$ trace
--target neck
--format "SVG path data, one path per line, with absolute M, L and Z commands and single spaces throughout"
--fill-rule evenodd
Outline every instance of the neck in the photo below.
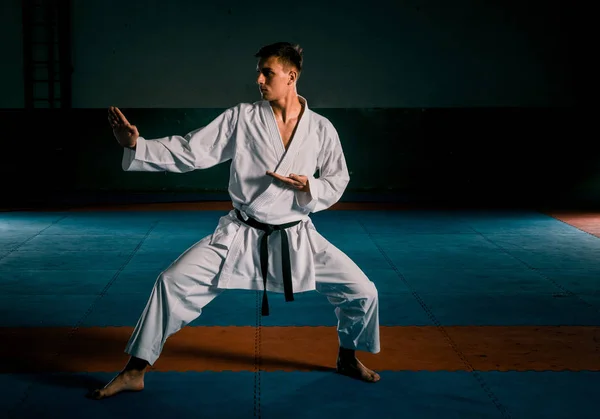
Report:
M 289 94 L 282 98 L 275 100 L 269 102 L 277 119 L 281 119 L 284 123 L 288 120 L 298 118 L 303 108 L 303 104 L 298 96 L 297 92 L 293 89 Z

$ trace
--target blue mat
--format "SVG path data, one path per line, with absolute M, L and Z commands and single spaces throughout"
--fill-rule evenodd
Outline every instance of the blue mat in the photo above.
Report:
M 470 372 L 396 372 L 382 371 L 382 382 L 375 385 L 364 384 L 335 374 L 323 372 L 261 372 L 260 377 L 260 412 L 262 418 L 326 418 L 337 417 L 349 419 L 371 416 L 381 418 L 502 418 L 502 409 L 514 418 L 541 419 L 560 419 L 565 418 L 594 419 L 600 406 L 595 395 L 600 372 L 479 372 L 482 381 L 478 381 Z M 0 375 L 0 384 L 4 390 L 0 395 L 0 406 L 4 412 L 10 409 L 17 418 L 49 417 L 86 417 L 95 418 L 118 417 L 170 417 L 243 418 L 254 417 L 254 373 L 213 372 L 164 373 L 152 372 L 146 375 L 146 388 L 143 392 L 126 394 L 102 401 L 92 401 L 84 397 L 88 389 L 104 385 L 111 378 L 112 374 L 92 373 L 29 375 Z
M 432 326 L 436 321 L 443 325 L 600 325 L 600 239 L 541 213 L 520 211 L 329 211 L 312 215 L 318 231 L 349 255 L 377 285 L 380 299 L 381 326 Z M 212 232 L 223 211 L 199 212 L 122 212 L 0 213 L 0 327 L 52 327 L 134 326 L 146 303 L 157 275 L 171 264 L 185 249 Z M 261 418 L 362 418 L 369 414 L 379 418 L 481 418 L 595 418 L 600 407 L 595 394 L 600 372 L 487 372 L 476 375 L 466 372 L 382 372 L 382 382 L 371 386 L 325 372 L 262 373 L 260 386 Z M 10 410 L 17 418 L 151 416 L 238 418 L 254 416 L 255 376 L 250 373 L 149 373 L 146 391 L 97 402 L 84 399 L 86 389 L 105 385 L 111 374 L 82 374 L 0 375 L 0 416 Z M 287 304 L 281 294 L 270 294 L 271 316 L 260 319 L 265 326 L 334 326 L 337 318 L 325 297 L 315 292 L 297 294 L 296 301 Z M 256 292 L 230 290 L 217 297 L 191 325 L 220 326 L 254 326 L 256 307 Z

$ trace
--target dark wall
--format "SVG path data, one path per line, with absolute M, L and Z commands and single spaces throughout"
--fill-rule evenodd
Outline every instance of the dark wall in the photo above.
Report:
M 147 137 L 186 133 L 205 124 L 230 105 L 258 100 L 253 53 L 262 45 L 282 39 L 300 43 L 305 49 L 305 67 L 299 83 L 299 93 L 305 96 L 313 109 L 331 119 L 340 133 L 353 179 L 343 200 L 396 200 L 409 202 L 488 203 L 496 205 L 594 205 L 600 201 L 600 148 L 584 127 L 591 127 L 588 108 L 591 69 L 590 40 L 578 19 L 586 13 L 582 7 L 560 0 L 427 0 L 379 1 L 361 5 L 346 2 L 306 0 L 300 3 L 262 4 L 235 0 L 225 3 L 184 0 L 72 0 L 73 110 L 23 110 L 22 50 L 19 0 L 2 2 L 1 35 L 13 41 L 2 45 L 0 117 L 2 152 L 3 204 L 129 200 L 226 199 L 227 165 L 188 174 L 124 173 L 121 169 L 121 151 L 112 137 L 106 119 L 107 106 L 120 106 Z
M 334 122 L 341 137 L 351 175 L 351 181 L 343 200 L 384 200 L 417 203 L 432 203 L 452 205 L 553 206 L 586 206 L 600 203 L 600 148 L 584 130 L 581 114 L 574 108 L 497 108 L 453 109 L 314 109 Z M 228 162 L 210 169 L 183 174 L 123 172 L 121 168 L 122 149 L 118 146 L 106 121 L 106 110 L 89 110 L 54 111 L 43 110 L 27 111 L 17 110 L 0 112 L 6 155 L 1 171 L 2 178 L 7 180 L 2 197 L 5 203 L 36 203 L 70 201 L 93 202 L 227 199 Z M 123 109 L 127 116 L 148 137 L 185 133 L 206 124 L 223 109 Z
M 574 17 L 585 13 L 582 4 L 559 0 L 381 0 L 366 3 L 337 0 L 305 0 L 301 2 L 263 3 L 235 0 L 225 2 L 188 0 L 72 0 L 73 107 L 85 109 L 114 105 L 130 108 L 223 108 L 258 98 L 254 53 L 264 44 L 282 40 L 297 42 L 305 49 L 305 66 L 298 88 L 314 108 L 422 108 L 443 107 L 568 106 L 578 102 L 573 88 L 577 81 L 573 48 L 591 40 L 574 35 L 574 28 L 583 26 Z M 0 34 L 14 42 L 0 44 L 0 51 L 6 59 L 0 67 L 1 108 L 23 107 L 22 53 L 20 0 L 8 0 L 1 5 Z

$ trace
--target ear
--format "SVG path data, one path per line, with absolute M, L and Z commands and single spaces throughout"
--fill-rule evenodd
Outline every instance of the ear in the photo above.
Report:
M 288 85 L 290 85 L 295 82 L 296 82 L 297 78 L 297 73 L 295 70 L 291 70 L 288 74 Z

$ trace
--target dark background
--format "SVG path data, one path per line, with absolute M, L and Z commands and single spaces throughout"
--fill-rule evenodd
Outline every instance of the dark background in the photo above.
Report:
M 0 198 L 2 207 L 73 205 L 93 203 L 227 200 L 228 163 L 188 174 L 122 172 L 121 152 L 106 121 L 106 107 L 118 105 L 146 138 L 185 133 L 206 124 L 228 106 L 261 99 L 255 84 L 255 52 L 261 45 L 282 40 L 297 42 L 304 48 L 305 67 L 297 88 L 312 109 L 330 119 L 339 131 L 352 177 L 343 201 L 382 201 L 455 206 L 513 206 L 591 207 L 600 205 L 600 152 L 594 129 L 590 90 L 595 76 L 591 66 L 593 43 L 581 18 L 588 12 L 568 1 L 462 0 L 349 2 L 335 1 L 305 1 L 294 4 L 283 3 L 170 1 L 116 1 L 112 0 L 30 1 L 2 1 L 0 20 L 3 61 L 0 80 L 0 113 L 3 191 Z

